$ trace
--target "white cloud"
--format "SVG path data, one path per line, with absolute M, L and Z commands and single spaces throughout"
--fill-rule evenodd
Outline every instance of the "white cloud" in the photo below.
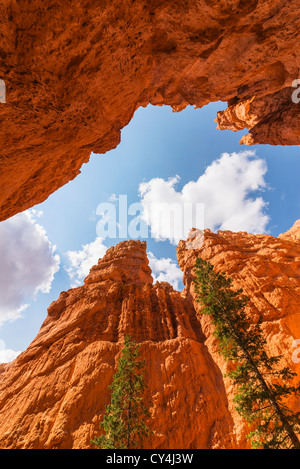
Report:
M 177 244 L 179 240 L 186 237 L 192 227 L 200 229 L 209 228 L 213 231 L 218 230 L 247 231 L 253 233 L 260 233 L 265 232 L 269 219 L 265 212 L 267 204 L 261 196 L 253 193 L 268 188 L 264 178 L 267 171 L 266 162 L 256 156 L 254 151 L 244 151 L 239 153 L 223 154 L 209 166 L 197 181 L 191 181 L 184 186 L 181 191 L 176 191 L 175 187 L 181 178 L 177 177 L 166 180 L 157 177 L 139 185 L 139 193 L 144 210 L 143 217 L 151 229 L 151 235 L 157 240 L 168 239 L 172 244 Z M 162 210 L 163 204 L 173 205 L 176 213 L 174 226 L 169 223 L 167 208 Z M 188 212 L 193 203 L 195 213 L 192 214 Z M 196 214 L 195 207 L 198 203 L 198 214 Z M 202 210 L 201 204 L 204 204 L 204 218 Z M 179 214 L 183 214 L 181 219 Z
M 97 237 L 94 241 L 89 244 L 83 245 L 81 250 L 75 251 L 67 251 L 66 254 L 70 265 L 65 267 L 66 272 L 67 271 L 72 282 L 70 287 L 74 288 L 82 284 L 83 279 L 88 275 L 89 271 L 92 267 L 98 263 L 99 258 L 102 258 L 108 248 L 103 244 L 103 238 Z
M 58 255 L 54 253 L 55 248 L 49 240 L 43 227 L 36 222 L 36 217 L 41 217 L 41 212 L 37 212 L 33 210 L 21 213 L 8 220 L 0 223 L 0 326 L 4 322 L 8 320 L 12 321 L 20 317 L 22 312 L 28 307 L 27 301 L 34 298 L 38 292 L 49 293 L 55 274 L 59 269 L 60 259 Z
M 179 290 L 179 282 L 182 281 L 183 274 L 177 264 L 172 259 L 168 258 L 163 258 L 157 259 L 152 252 L 148 252 L 149 265 L 151 269 L 154 282 L 158 281 L 163 282 L 167 282 L 172 285 L 175 290 Z
M 3 363 L 8 363 L 14 360 L 21 352 L 19 351 L 17 352 L 10 349 L 7 349 L 6 346 L 5 342 L 2 340 L 0 340 L 0 364 Z

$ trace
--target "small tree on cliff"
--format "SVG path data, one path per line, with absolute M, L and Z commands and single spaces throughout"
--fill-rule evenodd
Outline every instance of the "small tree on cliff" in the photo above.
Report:
M 106 408 L 104 419 L 100 426 L 104 430 L 104 434 L 96 438 L 91 442 L 100 449 L 129 449 L 136 448 L 138 444 L 141 444 L 143 438 L 149 435 L 149 430 L 144 420 L 149 417 L 149 413 L 143 401 L 143 396 L 146 386 L 144 382 L 143 370 L 145 362 L 139 360 L 139 353 L 140 345 L 136 345 L 136 342 L 132 341 L 129 335 L 126 335 L 124 347 L 119 358 L 117 370 L 112 383 L 109 387 L 112 392 L 111 398 L 111 402 Z
M 197 296 L 197 301 L 203 305 L 202 313 L 209 316 L 214 327 L 214 334 L 219 342 L 219 351 L 227 361 L 233 362 L 233 371 L 227 374 L 238 388 L 234 400 L 237 412 L 249 422 L 254 429 L 248 436 L 251 440 L 253 448 L 274 449 L 300 449 L 300 444 L 298 436 L 300 429 L 300 413 L 294 413 L 284 404 L 287 397 L 300 394 L 300 385 L 296 388 L 291 385 L 291 380 L 296 374 L 291 372 L 290 368 L 280 366 L 282 356 L 269 356 L 266 351 L 266 342 L 261 329 L 262 317 L 254 326 L 245 310 L 246 305 L 250 299 L 243 295 L 243 290 L 233 291 L 232 286 L 232 280 L 224 275 L 214 272 L 212 264 L 201 259 L 197 259 L 195 271 L 195 288 Z

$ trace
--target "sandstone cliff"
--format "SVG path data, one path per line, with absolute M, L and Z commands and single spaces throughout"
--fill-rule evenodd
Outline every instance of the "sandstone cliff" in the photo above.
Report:
M 245 294 L 250 298 L 249 309 L 254 321 L 258 319 L 259 313 L 263 315 L 263 330 L 267 340 L 270 353 L 284 356 L 285 364 L 298 374 L 295 383 L 300 380 L 300 365 L 293 362 L 292 358 L 294 350 L 293 345 L 294 340 L 300 338 L 300 246 L 299 242 L 300 230 L 299 220 L 292 229 L 276 238 L 265 235 L 254 235 L 243 232 L 235 233 L 228 231 L 219 232 L 215 234 L 208 230 L 204 230 L 204 241 L 202 247 L 203 232 L 197 231 L 191 232 L 190 238 L 185 242 L 181 241 L 177 249 L 179 264 L 184 273 L 184 282 L 186 286 L 182 296 L 195 299 L 194 286 L 192 280 L 196 258 L 200 257 L 211 262 L 217 271 L 222 271 L 232 278 L 236 289 L 242 288 Z M 205 343 L 214 360 L 218 364 L 224 375 L 228 370 L 227 366 L 216 350 L 216 340 L 212 335 L 212 328 L 209 318 L 201 315 L 199 305 L 194 301 L 195 308 L 198 312 L 197 316 L 201 324 L 202 330 L 206 337 Z M 244 445 L 243 438 L 247 429 L 241 419 L 235 414 L 232 402 L 234 390 L 229 379 L 225 379 L 224 382 L 229 403 L 229 407 L 235 422 L 235 428 L 238 439 L 236 443 Z M 290 406 L 296 411 L 300 411 L 300 398 L 289 402 Z
M 148 386 L 146 399 L 150 404 L 151 418 L 149 424 L 155 433 L 145 445 L 152 448 L 213 448 L 234 446 L 233 421 L 229 411 L 222 376 L 204 344 L 204 338 L 191 301 L 183 298 L 167 284 L 159 283 L 153 286 L 144 243 L 129 241 L 109 249 L 104 257 L 85 280 L 85 285 L 61 294 L 58 300 L 50 306 L 47 317 L 37 337 L 27 350 L 12 363 L 6 366 L 0 377 L 0 448 L 90 448 L 90 440 L 98 430 L 105 406 L 109 403 L 110 393 L 107 387 L 111 382 L 124 336 L 127 332 L 142 345 L 141 354 L 147 362 L 146 382 Z
M 79 174 L 82 164 L 87 162 L 91 151 L 102 154 L 118 145 L 122 128 L 128 124 L 137 108 L 148 104 L 173 106 L 174 111 L 180 111 L 188 105 L 202 106 L 220 100 L 228 103 L 228 109 L 217 115 L 219 129 L 250 129 L 250 134 L 242 139 L 245 144 L 261 143 L 288 145 L 300 143 L 299 117 L 300 105 L 292 103 L 293 81 L 299 78 L 300 64 L 298 50 L 300 23 L 298 0 L 178 0 L 170 2 L 163 0 L 100 0 L 63 1 L 51 0 L 6 0 L 0 4 L 0 79 L 5 80 L 7 91 L 7 104 L 0 104 L 0 142 L 1 146 L 0 181 L 0 221 L 43 201 L 53 192 Z
M 197 245 L 201 232 L 187 242 L 179 242 L 177 259 L 184 274 L 185 289 L 181 294 L 165 283 L 153 284 L 146 254 L 146 245 L 137 241 L 127 241 L 109 249 L 106 254 L 90 272 L 83 286 L 63 293 L 48 309 L 48 315 L 38 335 L 29 348 L 13 362 L 0 368 L 0 448 L 86 448 L 95 434 L 110 396 L 108 388 L 114 372 L 124 336 L 127 332 L 141 344 L 141 353 L 146 362 L 147 401 L 150 407 L 151 416 L 149 423 L 155 434 L 145 444 L 151 448 L 245 448 L 245 425 L 234 412 L 232 402 L 233 391 L 230 381 L 222 379 L 226 366 L 218 355 L 208 319 L 201 316 L 198 305 L 195 301 L 192 281 L 194 264 L 197 256 L 210 260 L 218 270 L 226 271 L 234 280 L 236 287 L 242 287 L 251 300 L 250 307 L 254 321 L 260 311 L 264 316 L 264 329 L 271 352 L 283 353 L 287 362 L 300 376 L 300 366 L 292 362 L 292 343 L 294 338 L 300 338 L 299 303 L 300 251 L 298 222 L 290 231 L 276 239 L 270 236 L 226 232 L 212 233 L 207 229 L 204 234 L 204 245 Z M 293 409 L 299 409 L 300 402 L 292 401 Z

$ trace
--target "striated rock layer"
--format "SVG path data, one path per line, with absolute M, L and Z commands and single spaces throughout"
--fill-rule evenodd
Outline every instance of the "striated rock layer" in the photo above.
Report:
M 193 282 L 195 261 L 197 257 L 210 261 L 218 272 L 224 272 L 233 279 L 233 284 L 236 289 L 242 288 L 250 300 L 248 309 L 255 322 L 261 313 L 263 317 L 262 327 L 267 340 L 269 352 L 274 355 L 283 355 L 285 364 L 298 374 L 294 383 L 300 383 L 300 356 L 296 354 L 296 359 L 299 363 L 294 363 L 293 354 L 297 351 L 293 345 L 294 339 L 300 339 L 300 314 L 299 310 L 300 298 L 300 219 L 292 229 L 276 238 L 265 235 L 254 235 L 242 232 L 234 233 L 227 231 L 212 233 L 209 229 L 202 232 L 196 230 L 191 232 L 190 237 L 187 242 L 181 241 L 177 249 L 178 262 L 184 273 L 184 282 L 186 286 L 183 296 L 194 300 L 194 304 L 203 332 L 206 337 L 205 343 L 214 360 L 224 375 L 228 370 L 228 366 L 216 351 L 217 345 L 216 340 L 212 335 L 213 330 L 209 318 L 201 315 L 201 309 L 196 302 Z M 225 379 L 224 383 L 231 413 L 235 423 L 235 430 L 237 437 L 237 444 L 245 444 L 244 438 L 248 428 L 235 412 L 232 401 L 235 391 L 229 379 Z M 288 401 L 288 405 L 296 411 L 300 411 L 300 398 Z
M 173 106 L 174 111 L 179 111 L 190 105 L 201 107 L 211 102 L 220 100 L 228 102 L 228 109 L 217 116 L 218 128 L 235 130 L 249 128 L 250 132 L 241 142 L 247 144 L 266 143 L 276 145 L 300 144 L 299 105 L 292 101 L 293 81 L 299 78 L 300 64 L 298 50 L 300 23 L 298 0 L 180 0 L 169 2 L 162 0 L 100 0 L 66 0 L 62 2 L 55 0 L 5 0 L 0 4 L 0 79 L 5 80 L 7 91 L 7 104 L 0 104 L 0 221 L 43 201 L 53 192 L 79 174 L 82 164 L 87 162 L 91 152 L 104 153 L 118 145 L 122 128 L 128 124 L 137 108 L 148 104 Z
M 111 398 L 108 386 L 112 380 L 125 334 L 129 334 L 141 344 L 141 355 L 146 361 L 147 402 L 151 413 L 149 424 L 154 433 L 144 446 L 151 448 L 246 448 L 247 425 L 235 414 L 232 398 L 235 393 L 230 380 L 222 378 L 227 366 L 216 352 L 216 345 L 209 319 L 202 315 L 195 298 L 192 279 L 196 257 L 200 256 L 212 262 L 217 270 L 225 272 L 232 277 L 237 288 L 242 288 L 250 298 L 249 306 L 254 322 L 261 312 L 264 318 L 263 329 L 266 335 L 270 352 L 284 354 L 286 364 L 300 375 L 300 365 L 292 361 L 294 339 L 300 338 L 299 300 L 300 296 L 300 225 L 298 221 L 291 230 L 277 238 L 270 236 L 228 232 L 192 231 L 188 242 L 180 241 L 178 248 L 178 262 L 184 274 L 185 291 L 179 293 L 166 283 L 153 283 L 146 253 L 146 244 L 138 241 L 126 241 L 110 249 L 90 272 L 83 286 L 65 292 L 48 308 L 48 315 L 38 335 L 26 351 L 10 364 L 0 366 L 0 448 L 89 448 L 91 440 L 97 433 L 105 408 Z M 288 402 L 293 409 L 300 410 L 300 399 Z
M 204 344 L 204 338 L 192 302 L 183 298 L 166 283 L 152 284 L 151 272 L 147 260 L 145 243 L 130 241 L 109 249 L 97 266 L 92 268 L 84 286 L 62 293 L 57 301 L 50 306 L 47 317 L 37 337 L 27 350 L 14 361 L 0 369 L 0 448 L 91 448 L 90 439 L 97 434 L 104 410 L 110 399 L 109 385 L 116 367 L 116 363 L 126 332 L 141 344 L 141 355 L 147 362 L 145 379 L 148 387 L 146 398 L 151 414 L 149 424 L 154 433 L 144 445 L 151 448 L 214 448 L 235 447 L 233 421 L 229 410 L 222 376 Z

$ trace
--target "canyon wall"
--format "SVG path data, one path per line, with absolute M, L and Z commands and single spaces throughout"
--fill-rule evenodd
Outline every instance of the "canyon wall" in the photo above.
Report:
M 37 337 L 27 350 L 12 363 L 2 367 L 0 378 L 0 448 L 91 448 L 90 440 L 98 433 L 104 410 L 110 399 L 108 386 L 111 382 L 125 334 L 141 343 L 141 357 L 147 361 L 145 381 L 148 387 L 145 399 L 151 414 L 149 425 L 154 433 L 144 445 L 148 448 L 204 448 L 235 447 L 233 422 L 228 406 L 222 375 L 209 354 L 192 302 L 188 299 L 184 299 L 167 284 L 159 283 L 152 285 L 152 278 L 146 254 L 146 243 L 128 241 L 110 249 L 96 267 L 92 269 L 83 286 L 61 294 L 58 300 L 50 306 L 47 317 Z
M 141 357 L 146 360 L 146 383 L 148 387 L 145 398 L 151 414 L 148 422 L 154 434 L 144 443 L 147 448 L 246 448 L 247 425 L 235 414 L 232 401 L 234 393 L 230 380 L 222 378 L 227 366 L 216 352 L 216 345 L 208 318 L 203 316 L 195 299 L 192 279 L 195 260 L 198 256 L 211 261 L 218 271 L 223 271 L 232 277 L 237 288 L 242 287 L 250 299 L 249 306 L 254 322 L 260 312 L 264 317 L 263 328 L 271 353 L 283 353 L 286 363 L 300 375 L 300 365 L 292 362 L 292 341 L 300 336 L 299 306 L 300 292 L 300 247 L 299 243 L 300 227 L 299 221 L 292 229 L 276 238 L 269 236 L 225 231 L 216 233 L 193 231 L 188 242 L 180 241 L 178 248 L 178 261 L 184 276 L 185 289 L 181 294 L 166 283 L 158 282 L 153 285 L 144 242 L 126 241 L 110 249 L 91 271 L 82 286 L 63 293 L 48 309 L 48 315 L 38 335 L 26 351 L 9 364 L 0 366 L 0 448 L 90 448 L 90 439 L 99 433 L 99 424 L 110 398 L 108 387 L 112 380 L 125 334 L 129 334 L 141 344 Z M 292 400 L 289 404 L 296 410 L 300 410 L 300 400 Z
M 0 77 L 6 84 L 6 104 L 0 104 L 0 144 L 1 148 L 0 169 L 0 221 L 42 202 L 53 192 L 77 176 L 83 163 L 87 163 L 91 152 L 104 153 L 116 147 L 120 141 L 121 130 L 129 123 L 136 109 L 149 104 L 171 106 L 174 111 L 180 111 L 188 105 L 199 107 L 220 100 L 228 103 L 228 110 L 219 113 L 216 119 L 219 128 L 237 130 L 248 128 L 251 132 L 241 140 L 243 144 L 300 145 L 299 105 L 292 101 L 293 81 L 300 78 L 298 46 L 300 24 L 299 0 L 176 0 L 169 2 L 162 0 L 68 0 L 61 2 L 53 0 L 6 0 L 0 4 Z
M 292 346 L 295 339 L 300 339 L 300 314 L 299 310 L 300 298 L 300 221 L 297 221 L 293 227 L 286 233 L 276 238 L 266 235 L 255 235 L 244 232 L 234 233 L 227 231 L 212 233 L 209 229 L 202 232 L 195 230 L 190 233 L 190 237 L 186 242 L 181 241 L 177 249 L 178 262 L 184 274 L 184 282 L 186 286 L 182 296 L 192 298 L 202 330 L 206 337 L 205 343 L 212 357 L 224 375 L 229 370 L 228 366 L 217 352 L 217 343 L 212 334 L 213 330 L 209 318 L 201 314 L 201 307 L 196 301 L 193 281 L 196 258 L 200 257 L 212 263 L 218 272 L 224 272 L 233 279 L 233 285 L 235 289 L 243 288 L 244 294 L 250 298 L 248 309 L 255 323 L 261 313 L 263 317 L 262 329 L 267 340 L 269 354 L 283 356 L 283 364 L 289 367 L 298 375 L 295 379 L 295 384 L 300 382 L 300 363 L 294 363 L 293 356 L 296 349 Z M 224 382 L 229 403 L 229 408 L 234 420 L 237 437 L 237 444 L 244 444 L 243 440 L 248 428 L 234 410 L 234 405 L 232 401 L 235 392 L 230 379 L 225 378 Z M 293 398 L 287 404 L 296 411 L 300 411 L 300 399 Z

